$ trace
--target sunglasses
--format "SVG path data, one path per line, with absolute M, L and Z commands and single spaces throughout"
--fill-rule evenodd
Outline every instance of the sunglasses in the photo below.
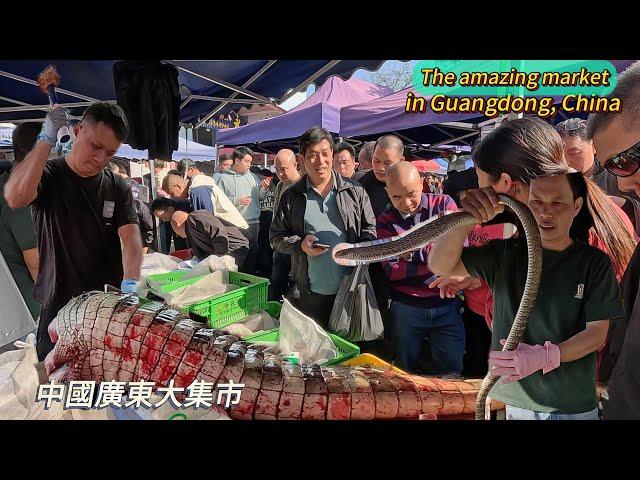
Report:
M 640 168 L 640 141 L 628 149 L 615 155 L 601 165 L 603 168 L 618 177 L 628 177 L 636 173 Z

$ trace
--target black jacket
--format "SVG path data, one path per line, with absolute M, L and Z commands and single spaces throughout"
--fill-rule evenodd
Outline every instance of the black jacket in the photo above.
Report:
M 178 71 L 175 67 L 158 62 L 142 61 L 121 61 L 114 64 L 113 70 L 114 82 L 118 104 L 125 112 L 129 125 L 128 144 L 137 149 L 148 149 L 150 158 L 171 160 L 173 151 L 178 149 L 180 97 L 178 81 Z
M 609 401 L 605 403 L 603 414 L 604 420 L 640 420 L 640 288 L 640 246 L 638 246 L 628 266 L 622 281 L 622 297 L 624 309 L 624 324 L 616 327 L 619 334 L 610 334 L 611 343 L 607 355 L 603 360 L 603 364 L 610 368 L 611 362 L 615 365 L 608 384 L 609 392 Z M 624 338 L 620 341 L 622 334 Z
M 307 175 L 304 175 L 299 181 L 287 189 L 282 195 L 275 215 L 271 224 L 269 239 L 275 251 L 285 254 L 291 254 L 295 265 L 294 274 L 299 290 L 308 293 L 310 285 L 309 281 L 307 256 L 301 249 L 302 240 L 306 237 L 304 218 L 306 209 L 307 195 L 306 185 Z M 337 191 L 336 201 L 344 223 L 347 242 L 354 243 L 376 239 L 376 223 L 369 198 L 363 187 L 354 184 L 340 176 L 335 175 Z
M 375 218 L 379 216 L 391 202 L 387 192 L 386 191 L 386 184 L 378 180 L 372 170 L 364 172 L 356 179 L 365 190 L 370 199 Z

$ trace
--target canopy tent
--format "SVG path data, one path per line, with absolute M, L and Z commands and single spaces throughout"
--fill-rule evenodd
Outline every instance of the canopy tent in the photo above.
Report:
M 8 147 L 12 148 L 12 137 L 13 131 L 15 127 L 12 125 L 6 125 L 0 124 L 0 147 Z
M 447 172 L 448 162 L 447 166 L 443 166 L 435 160 L 428 160 L 418 159 L 411 162 L 413 166 L 417 168 L 419 172 L 424 173 L 435 173 L 445 175 Z
M 362 141 L 374 140 L 383 133 L 393 133 L 399 136 L 405 143 L 418 146 L 418 150 L 442 150 L 444 144 L 459 145 L 470 145 L 479 132 L 480 126 L 497 121 L 476 113 L 446 114 L 435 113 L 427 107 L 426 113 L 405 113 L 407 93 L 411 92 L 417 96 L 423 96 L 411 86 L 391 95 L 360 104 L 356 104 L 343 108 L 340 117 L 340 135 L 347 137 L 354 137 Z M 635 60 L 617 60 L 612 62 L 620 74 Z M 558 108 L 557 123 L 571 116 L 578 116 L 585 118 L 586 114 L 581 115 L 569 114 Z M 560 96 L 555 100 L 560 102 Z
M 206 161 L 211 161 L 216 160 L 216 148 L 204 145 L 179 137 L 179 149 L 173 152 L 172 157 L 172 161 L 179 161 L 185 158 L 189 158 L 193 160 Z M 139 150 L 133 149 L 129 144 L 122 144 L 115 156 L 131 159 L 148 159 L 148 150 Z
M 241 145 L 280 141 L 275 143 L 284 144 L 283 140 L 295 139 L 311 127 L 320 126 L 333 133 L 340 133 L 340 110 L 346 106 L 370 101 L 392 93 L 390 88 L 377 85 L 366 81 L 353 78 L 345 81 L 337 77 L 331 77 L 312 95 L 295 108 L 279 116 L 262 120 L 249 125 L 228 129 L 220 130 L 217 134 L 217 143 L 223 145 Z
M 359 68 L 377 70 L 384 61 L 380 60 L 217 60 L 185 61 L 163 60 L 179 68 L 179 81 L 182 98 L 180 121 L 198 126 L 217 114 L 224 114 L 240 105 L 280 103 L 296 93 L 305 89 L 312 83 L 320 84 L 333 75 L 348 78 Z M 55 65 L 61 77 L 61 88 L 57 91 L 60 102 L 69 108 L 73 116 L 80 116 L 88 104 L 99 100 L 115 102 L 116 97 L 113 79 L 113 60 L 96 61 L 57 60 L 29 61 L 3 60 L 0 64 L 0 121 L 18 122 L 36 119 L 43 119 L 48 109 L 48 99 L 39 89 L 36 81 L 38 74 L 50 64 Z

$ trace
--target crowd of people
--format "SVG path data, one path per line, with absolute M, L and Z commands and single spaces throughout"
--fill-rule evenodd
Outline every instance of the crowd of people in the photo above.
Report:
M 358 152 L 349 142 L 335 143 L 331 132 L 316 126 L 299 138 L 299 151 L 281 149 L 274 158 L 274 172 L 253 165 L 253 152 L 244 145 L 219 158 L 215 167 L 208 162 L 155 162 L 155 200 L 148 204 L 139 198 L 140 184 L 131 180 L 126 163 L 112 158 L 126 136 L 127 122 L 118 106 L 100 103 L 90 106 L 74 130 L 76 139 L 67 158 L 47 159 L 66 114 L 58 108 L 48 114 L 44 126 L 25 123 L 14 130 L 15 162 L 11 173 L 2 174 L 0 247 L 34 318 L 39 316 L 38 355 L 42 361 L 52 347 L 46 328 L 62 306 L 73 296 L 109 283 L 133 292 L 143 253 L 155 250 L 165 252 L 187 249 L 200 260 L 212 255 L 233 257 L 241 271 L 270 278 L 269 299 L 287 298 L 327 331 L 337 292 L 352 270 L 333 261 L 331 251 L 335 245 L 393 238 L 428 220 L 461 209 L 473 214 L 478 225 L 459 227 L 418 250 L 368 266 L 376 303 L 384 322 L 384 338 L 359 345 L 408 372 L 452 377 L 485 375 L 489 371 L 502 378 L 490 396 L 507 404 L 507 419 L 598 419 L 596 382 L 609 383 L 609 399 L 604 408 L 604 418 L 640 418 L 640 326 L 637 301 L 640 266 L 637 246 L 640 226 L 640 62 L 619 76 L 612 95 L 622 99 L 621 114 L 594 113 L 588 120 L 571 119 L 555 124 L 532 116 L 504 122 L 475 144 L 472 155 L 475 168 L 443 177 L 421 173 L 405 156 L 406 147 L 398 136 L 386 135 L 361 145 Z M 527 272 L 527 253 L 522 224 L 497 201 L 501 193 L 528 205 L 540 230 L 543 260 L 541 286 L 522 341 L 515 351 L 500 351 L 516 315 Z M 159 219 L 162 241 L 154 240 L 152 215 Z

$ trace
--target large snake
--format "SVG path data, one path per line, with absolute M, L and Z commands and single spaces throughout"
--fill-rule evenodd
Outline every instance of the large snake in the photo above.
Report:
M 461 211 L 451 213 L 442 217 L 434 217 L 395 237 L 353 244 L 342 243 L 335 246 L 332 252 L 334 261 L 341 265 L 353 266 L 373 263 L 398 256 L 421 248 L 425 245 L 434 241 L 450 230 L 463 225 L 474 225 L 478 223 L 471 214 Z M 527 206 L 505 195 L 498 195 L 499 203 L 505 205 L 516 214 L 523 226 L 527 245 L 528 261 L 526 282 L 518 309 L 503 351 L 511 351 L 516 349 L 521 340 L 536 299 L 542 270 L 542 249 L 539 230 L 535 219 Z M 485 419 L 485 408 L 488 394 L 499 378 L 489 372 L 483 381 L 477 397 L 476 410 L 476 420 Z

